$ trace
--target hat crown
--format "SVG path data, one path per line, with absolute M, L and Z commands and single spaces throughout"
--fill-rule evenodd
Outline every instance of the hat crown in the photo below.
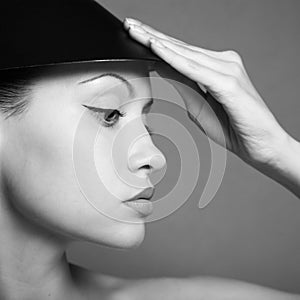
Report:
M 2 47 L 0 61 L 0 69 L 5 69 L 55 64 L 118 60 L 148 60 L 160 61 L 159 57 L 153 53 L 146 47 L 131 39 L 123 27 L 123 23 L 109 11 L 93 0 L 7 0 L 0 3 L 0 34 Z

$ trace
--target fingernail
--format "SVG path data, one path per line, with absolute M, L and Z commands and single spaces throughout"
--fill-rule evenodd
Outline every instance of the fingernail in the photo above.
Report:
M 145 34 L 145 30 L 144 30 L 138 26 L 136 25 L 131 25 L 130 23 L 129 28 L 130 29 L 131 29 L 135 31 L 136 32 Z
M 126 17 L 125 20 L 127 23 L 132 24 L 136 24 L 137 25 L 141 23 L 137 20 L 132 18 L 130 18 Z

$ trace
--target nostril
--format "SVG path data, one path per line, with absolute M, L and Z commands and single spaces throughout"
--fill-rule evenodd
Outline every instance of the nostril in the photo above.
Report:
M 165 166 L 166 162 L 165 158 L 163 155 L 157 154 L 158 155 L 154 155 L 149 159 L 147 165 L 146 163 L 139 168 L 140 169 L 146 170 L 150 172 L 146 172 L 149 174 L 153 172 L 157 171 L 161 169 Z
M 131 147 L 131 153 L 129 153 L 128 162 L 128 167 L 131 172 L 135 172 L 143 170 L 148 174 L 156 171 L 162 169 L 166 165 L 166 161 L 165 157 L 161 151 L 151 142 L 149 145 L 147 142 L 147 148 L 145 148 L 145 144 L 135 144 L 135 147 Z M 144 147 L 137 147 L 142 146 Z
M 152 169 L 151 165 L 148 164 L 143 166 L 142 165 L 141 169 L 151 170 Z
M 157 155 L 153 155 L 151 159 L 151 163 L 150 164 L 151 168 L 153 168 L 153 171 L 162 169 L 166 164 L 166 160 L 164 155 L 160 154 L 155 154 Z

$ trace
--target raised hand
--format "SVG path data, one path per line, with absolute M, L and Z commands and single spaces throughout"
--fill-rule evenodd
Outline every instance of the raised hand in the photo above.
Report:
M 182 74 L 180 80 L 200 91 L 200 88 L 206 92 L 205 101 L 201 95 L 197 97 L 185 94 L 183 89 L 179 90 L 184 98 L 190 118 L 211 138 L 228 149 L 253 166 L 275 164 L 278 156 L 287 147 L 291 138 L 276 120 L 251 82 L 243 64 L 241 56 L 234 51 L 213 51 L 191 45 L 160 32 L 151 27 L 133 19 L 125 19 L 124 26 L 129 32 L 130 36 L 144 45 L 149 47 L 171 67 L 169 71 L 167 66 L 162 72 L 166 74 L 175 69 Z M 225 135 L 225 144 L 222 139 Z M 213 108 L 214 114 L 210 113 Z

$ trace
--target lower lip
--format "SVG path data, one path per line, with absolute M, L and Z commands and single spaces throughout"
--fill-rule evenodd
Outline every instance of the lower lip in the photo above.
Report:
M 144 199 L 135 199 L 137 200 L 133 200 L 124 202 L 125 205 L 128 206 L 136 211 L 143 217 L 145 217 L 151 214 L 153 210 L 153 205 L 151 201 Z

